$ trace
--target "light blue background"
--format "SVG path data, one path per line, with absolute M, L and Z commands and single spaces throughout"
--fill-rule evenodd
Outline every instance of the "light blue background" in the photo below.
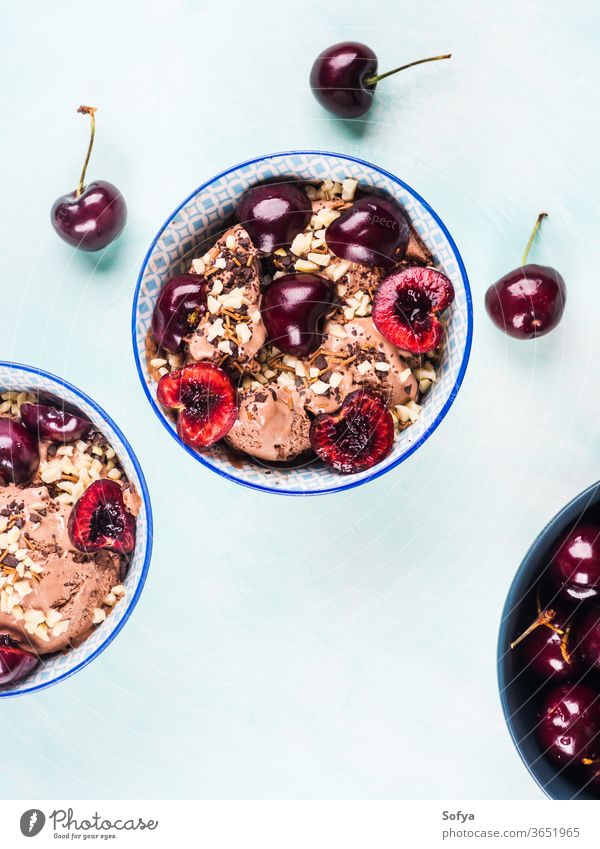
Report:
M 541 795 L 519 762 L 501 716 L 495 674 L 495 644 L 501 606 L 519 560 L 540 528 L 568 499 L 598 477 L 600 438 L 597 417 L 600 287 L 598 276 L 598 10 L 584 0 L 401 2 L 255 0 L 251 3 L 149 2 L 56 2 L 3 5 L 0 106 L 1 268 L 3 326 L 0 355 L 55 371 L 91 394 L 113 415 L 136 449 L 153 495 L 156 537 L 150 577 L 137 611 L 113 646 L 75 678 L 35 696 L 2 702 L 1 796 L 53 798 L 173 797 L 537 798 Z M 361 156 L 395 172 L 431 202 L 454 236 L 470 273 L 475 303 L 475 342 L 465 385 L 447 419 L 419 454 L 384 478 L 348 494 L 304 501 L 261 495 L 223 481 L 183 454 L 152 414 L 134 372 L 129 323 L 133 286 L 146 248 L 167 215 L 194 187 L 221 169 L 254 155 L 295 147 L 324 148 Z M 534 344 L 510 341 L 490 326 L 481 304 L 486 286 L 517 263 L 536 215 L 542 208 L 550 212 L 532 258 L 558 266 L 568 285 L 568 310 L 558 331 Z M 75 253 L 55 236 L 48 221 L 52 200 L 77 184 L 89 127 L 74 111 L 81 102 L 99 106 L 97 141 L 89 176 L 115 181 L 127 198 L 131 216 L 124 236 L 104 256 Z M 413 70 L 382 83 L 366 123 L 347 125 L 323 112 L 311 96 L 306 79 L 314 56 L 326 45 L 352 36 L 375 48 L 382 68 L 452 49 L 453 60 Z

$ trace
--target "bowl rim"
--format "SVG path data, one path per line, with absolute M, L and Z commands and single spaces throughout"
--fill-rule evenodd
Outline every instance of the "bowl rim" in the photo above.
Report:
M 153 520 L 150 496 L 141 466 L 129 442 L 121 430 L 103 408 L 84 392 L 69 382 L 43 369 L 11 361 L 0 360 L 0 368 L 19 370 L 45 378 L 68 390 L 88 404 L 106 423 L 119 438 L 126 450 L 138 477 L 143 502 L 147 518 L 147 529 L 144 559 L 140 576 L 134 593 L 120 622 L 110 633 L 98 648 L 72 668 L 50 680 L 34 686 L 0 691 L 0 698 L 16 697 L 46 689 L 70 677 L 84 668 L 103 652 L 113 641 L 120 632 L 136 606 L 146 581 L 150 563 L 153 545 Z
M 325 150 L 296 149 L 265 154 L 238 163 L 218 173 L 201 184 L 178 205 L 164 222 L 153 239 L 144 257 L 137 281 L 133 298 L 131 332 L 136 369 L 144 391 L 155 414 L 163 426 L 181 447 L 198 462 L 224 478 L 254 490 L 288 496 L 317 496 L 350 490 L 376 479 L 402 463 L 427 441 L 445 417 L 453 403 L 463 382 L 470 356 L 473 332 L 473 311 L 471 291 L 465 266 L 454 240 L 440 217 L 420 194 L 394 174 L 366 160 L 349 155 Z M 359 164 L 375 171 L 398 185 L 423 206 L 443 233 L 456 259 L 465 291 L 467 314 L 467 332 L 463 354 L 457 377 L 445 403 L 434 420 L 417 441 L 410 446 L 392 462 L 361 479 L 344 483 L 342 474 L 340 485 L 330 486 L 317 490 L 287 489 L 250 482 L 232 473 L 218 468 L 207 459 L 184 443 L 170 426 L 154 399 L 147 384 L 137 348 L 137 311 L 143 278 L 151 255 L 159 239 L 182 208 L 201 192 L 222 178 L 242 168 L 268 160 L 295 155 L 307 155 L 331 157 Z
M 589 502 L 600 489 L 600 480 L 590 485 L 571 499 L 548 520 L 528 548 L 521 561 L 512 579 L 502 608 L 497 643 L 497 656 L 496 660 L 499 695 L 503 716 L 512 741 L 519 755 L 529 774 L 548 799 L 558 800 L 563 798 L 551 793 L 534 772 L 525 757 L 510 715 L 507 693 L 507 682 L 505 664 L 506 653 L 505 649 L 509 615 L 514 606 L 514 597 L 524 571 L 539 547 L 546 544 L 548 534 L 552 531 L 565 515 L 582 502 Z

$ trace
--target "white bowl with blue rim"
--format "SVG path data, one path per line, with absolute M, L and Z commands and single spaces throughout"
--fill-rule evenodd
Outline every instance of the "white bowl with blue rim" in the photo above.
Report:
M 0 687 L 0 698 L 34 692 L 58 683 L 82 669 L 107 648 L 121 630 L 134 610 L 143 588 L 149 568 L 152 546 L 152 515 L 149 494 L 141 468 L 132 448 L 119 428 L 100 406 L 82 391 L 58 377 L 44 371 L 24 365 L 0 361 L 0 392 L 11 391 L 29 391 L 54 398 L 80 411 L 102 432 L 116 452 L 127 478 L 134 484 L 141 500 L 141 506 L 136 522 L 136 543 L 125 580 L 126 594 L 106 618 L 79 647 L 70 649 L 64 654 L 45 656 L 28 676 L 12 685 Z
M 132 333 L 136 365 L 143 387 L 154 411 L 171 435 L 200 463 L 225 478 L 258 490 L 293 495 L 323 494 L 352 488 L 374 479 L 399 465 L 419 448 L 440 424 L 456 397 L 468 365 L 473 325 L 471 296 L 466 270 L 454 241 L 441 219 L 420 195 L 396 176 L 368 162 L 341 154 L 313 151 L 293 151 L 271 154 L 239 164 L 218 174 L 194 190 L 169 217 L 154 239 L 142 264 L 133 300 Z M 161 287 L 169 277 L 188 271 L 191 259 L 205 252 L 214 238 L 232 223 L 237 201 L 247 188 L 279 177 L 311 182 L 352 178 L 359 180 L 359 188 L 383 192 L 391 196 L 404 208 L 416 230 L 435 258 L 435 265 L 452 280 L 456 297 L 448 313 L 447 340 L 437 380 L 425 398 L 422 411 L 416 422 L 397 437 L 392 452 L 383 462 L 370 469 L 356 474 L 342 475 L 315 458 L 296 467 L 271 466 L 240 455 L 232 462 L 230 450 L 220 445 L 198 452 L 183 444 L 177 434 L 176 425 L 156 400 L 156 382 L 150 377 L 146 362 L 146 340 L 156 300 Z

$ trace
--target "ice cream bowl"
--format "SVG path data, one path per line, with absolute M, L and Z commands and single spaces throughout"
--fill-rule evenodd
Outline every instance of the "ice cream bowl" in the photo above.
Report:
M 584 521 L 600 522 L 600 484 L 596 483 L 583 491 L 561 509 L 546 525 L 531 545 L 517 571 L 509 589 L 502 614 L 499 631 L 497 653 L 497 668 L 501 705 L 512 740 L 527 770 L 548 797 L 558 800 L 580 799 L 589 800 L 598 798 L 572 775 L 572 771 L 554 763 L 545 756 L 534 731 L 538 721 L 539 706 L 546 692 L 564 681 L 546 682 L 524 672 L 518 648 L 511 649 L 511 644 L 535 616 L 535 604 L 532 605 L 535 588 L 545 577 L 561 536 L 571 527 Z
M 263 491 L 291 495 L 325 494 L 353 488 L 376 478 L 397 466 L 421 447 L 442 421 L 455 399 L 465 374 L 470 354 L 473 322 L 471 296 L 466 271 L 456 245 L 441 219 L 420 195 L 394 175 L 365 161 L 341 154 L 313 151 L 294 151 L 271 154 L 236 165 L 205 182 L 183 201 L 169 217 L 153 241 L 142 264 L 133 301 L 132 334 L 135 360 L 141 382 L 150 404 L 163 425 L 191 456 L 216 473 L 237 483 Z M 417 232 L 435 258 L 436 266 L 451 279 L 455 292 L 455 300 L 447 315 L 447 339 L 437 381 L 429 392 L 418 420 L 396 438 L 392 451 L 383 462 L 360 473 L 343 475 L 314 458 L 284 466 L 257 462 L 245 455 L 233 455 L 221 443 L 197 453 L 179 439 L 174 421 L 157 402 L 157 385 L 150 374 L 147 362 L 147 340 L 155 303 L 162 285 L 173 275 L 188 271 L 192 257 L 201 255 L 210 245 L 210 240 L 231 224 L 239 198 L 246 189 L 257 184 L 282 179 L 316 183 L 328 178 L 334 180 L 357 179 L 361 190 L 389 195 L 404 208 Z
M 37 666 L 25 677 L 11 685 L 0 686 L 0 698 L 36 692 L 64 680 L 85 667 L 110 645 L 131 615 L 139 599 L 148 573 L 152 547 L 152 513 L 148 489 L 139 463 L 129 443 L 119 428 L 97 403 L 79 389 L 58 377 L 40 369 L 8 362 L 0 362 L 0 392 L 26 392 L 36 394 L 42 403 L 60 402 L 61 406 L 89 420 L 105 437 L 115 451 L 125 474 L 136 490 L 141 502 L 136 522 L 136 536 L 135 547 L 129 558 L 127 573 L 123 581 L 126 593 L 106 617 L 81 644 L 69 648 L 64 652 L 43 656 Z

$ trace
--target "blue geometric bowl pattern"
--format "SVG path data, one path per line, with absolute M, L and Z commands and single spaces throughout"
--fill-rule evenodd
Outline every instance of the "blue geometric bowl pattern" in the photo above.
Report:
M 306 495 L 338 491 L 356 486 L 381 475 L 407 458 L 428 438 L 449 409 L 460 387 L 468 362 L 472 333 L 472 310 L 470 290 L 465 269 L 455 244 L 439 217 L 417 193 L 393 175 L 364 161 L 340 154 L 311 151 L 296 151 L 268 155 L 236 166 L 218 175 L 194 191 L 172 214 L 154 240 L 142 265 L 134 298 L 132 326 L 135 359 L 142 384 L 154 410 L 170 433 L 178 440 L 175 427 L 156 402 L 156 384 L 151 380 L 146 367 L 145 342 L 155 302 L 161 286 L 169 276 L 188 270 L 190 259 L 208 248 L 211 238 L 228 226 L 240 196 L 248 187 L 273 178 L 292 178 L 308 181 L 357 179 L 362 187 L 380 190 L 394 197 L 408 214 L 414 226 L 436 259 L 436 264 L 452 281 L 457 296 L 450 311 L 446 347 L 437 382 L 431 387 L 417 422 L 400 434 L 390 455 L 375 468 L 351 476 L 339 475 L 316 459 L 299 468 L 277 468 L 242 458 L 233 465 L 226 451 L 218 446 L 200 454 L 184 446 L 185 450 L 210 469 L 238 483 L 265 491 L 287 494 Z
M 131 447 L 119 429 L 106 413 L 93 401 L 77 388 L 46 372 L 27 366 L 0 361 L 0 391 L 39 391 L 50 394 L 78 407 L 106 437 L 115 451 L 128 478 L 135 486 L 142 502 L 136 525 L 136 547 L 125 581 L 126 593 L 101 625 L 97 626 L 88 639 L 80 647 L 69 650 L 66 654 L 53 656 L 41 661 L 32 674 L 12 688 L 0 689 L 0 697 L 13 696 L 36 691 L 50 686 L 82 669 L 106 648 L 116 636 L 131 614 L 138 600 L 145 582 L 149 566 L 152 547 L 152 517 L 150 500 L 144 477 L 138 461 Z

